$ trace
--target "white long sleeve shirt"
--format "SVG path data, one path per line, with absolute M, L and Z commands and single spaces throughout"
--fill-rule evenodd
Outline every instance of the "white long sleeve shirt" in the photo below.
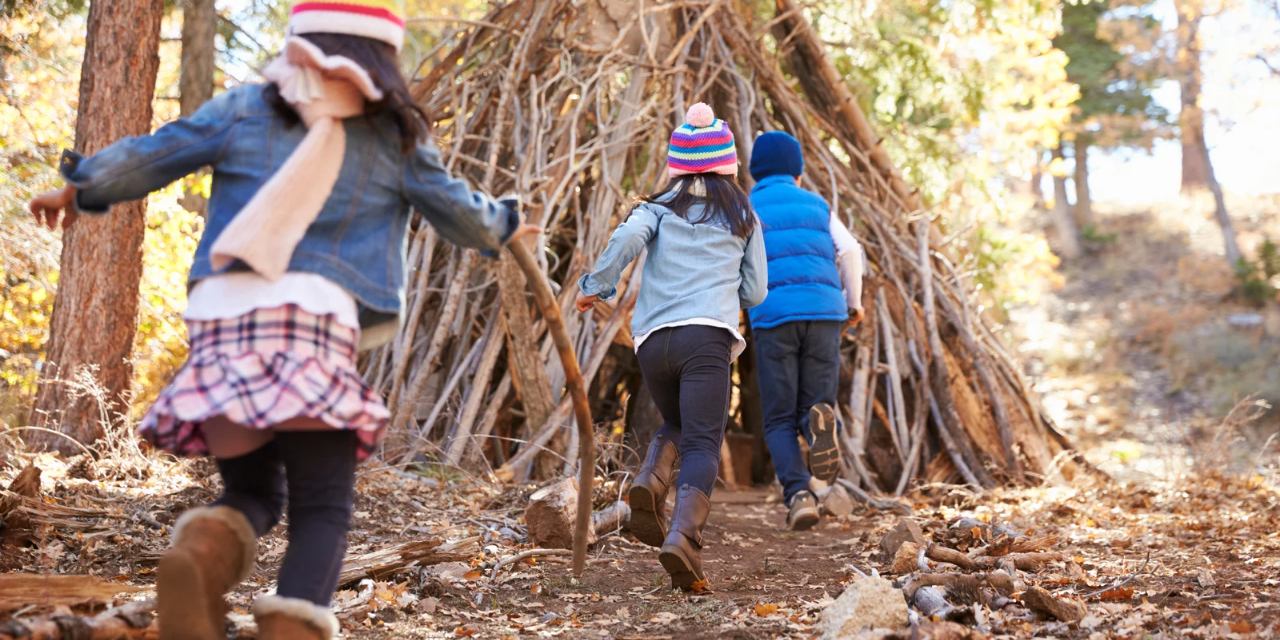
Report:
M 862 247 L 849 230 L 837 217 L 834 211 L 831 216 L 830 230 L 835 246 L 837 266 L 841 276 L 847 307 L 852 310 L 862 309 L 862 288 L 864 273 L 864 255 Z

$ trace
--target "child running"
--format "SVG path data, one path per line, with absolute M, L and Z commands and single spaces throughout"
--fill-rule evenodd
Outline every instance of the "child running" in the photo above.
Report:
M 766 297 L 768 280 L 764 243 L 748 197 L 735 181 L 739 165 L 732 132 L 707 104 L 697 103 L 687 111 L 687 122 L 671 135 L 668 159 L 669 183 L 663 191 L 644 198 L 612 235 L 593 272 L 581 277 L 577 309 L 586 313 L 600 300 L 613 299 L 622 270 L 647 247 L 648 253 L 632 322 L 632 331 L 645 382 L 665 422 L 654 437 L 629 494 L 632 515 L 629 527 L 643 543 L 661 547 L 659 559 L 675 585 L 685 590 L 705 589 L 706 579 L 701 560 L 702 534 L 711 509 L 710 496 L 718 473 L 722 440 L 728 417 L 731 363 L 746 347 L 738 328 L 741 309 L 756 306 Z M 669 530 L 666 523 L 665 504 L 677 458 L 683 460 L 675 483 L 679 487 Z
M 404 294 L 406 238 L 411 206 L 456 245 L 492 251 L 531 229 L 520 227 L 515 200 L 492 201 L 449 176 L 429 135 L 429 119 L 413 100 L 396 58 L 405 38 L 403 0 L 366 0 L 358 3 L 309 0 L 293 6 L 284 51 L 264 72 L 269 84 L 240 86 L 213 99 L 191 117 L 168 124 L 149 136 L 125 139 L 88 158 L 67 151 L 60 169 L 69 186 L 33 199 L 30 209 L 47 226 L 75 224 L 79 214 L 106 215 L 112 204 L 139 198 L 207 165 L 214 169 L 207 225 L 189 274 L 189 358 L 143 419 L 140 431 L 157 447 L 182 456 L 214 455 L 224 484 L 222 496 L 210 506 L 191 509 L 174 525 L 172 549 L 160 560 L 157 590 L 161 640 L 212 640 L 225 638 L 225 594 L 249 575 L 256 561 L 256 540 L 274 527 L 288 506 L 288 547 L 279 570 L 277 594 L 258 598 L 253 609 L 263 640 L 329 640 L 339 632 L 338 622 L 329 609 L 342 564 L 353 508 L 356 465 L 377 448 L 389 418 L 388 410 L 356 370 L 356 351 L 388 340 L 397 330 Z
M 860 246 L 842 223 L 837 222 L 823 198 L 798 186 L 805 167 L 801 147 L 794 137 L 782 132 L 768 132 L 755 139 L 749 170 L 757 183 L 749 196 L 764 228 L 770 278 L 768 300 L 749 312 L 758 360 L 758 377 L 763 411 L 765 439 L 788 507 L 787 526 L 794 531 L 812 528 L 821 518 L 810 480 L 815 478 L 830 486 L 841 471 L 834 409 L 839 379 L 841 333 L 846 322 L 855 327 L 864 316 L 861 303 L 863 255 Z M 807 469 L 800 448 L 799 438 L 805 438 L 810 449 Z M 842 487 L 824 495 L 834 497 L 843 495 Z

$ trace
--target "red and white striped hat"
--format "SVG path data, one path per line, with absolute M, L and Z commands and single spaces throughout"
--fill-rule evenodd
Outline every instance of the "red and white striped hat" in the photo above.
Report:
M 398 51 L 403 47 L 405 36 L 405 10 L 403 0 L 302 0 L 293 5 L 288 29 L 289 35 L 300 35 L 310 33 L 330 33 L 361 36 L 385 42 L 392 45 Z

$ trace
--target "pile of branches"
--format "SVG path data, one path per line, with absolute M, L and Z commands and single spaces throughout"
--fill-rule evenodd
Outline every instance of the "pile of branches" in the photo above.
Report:
M 821 194 L 866 246 L 871 272 L 864 295 L 867 318 L 860 330 L 843 411 L 848 480 L 873 492 L 901 492 L 914 483 L 959 482 L 982 488 L 1075 475 L 1082 465 L 1039 407 L 1013 358 L 974 308 L 972 292 L 937 225 L 892 162 L 796 1 L 776 0 L 776 15 L 761 17 L 735 0 L 670 0 L 635 3 L 622 0 L 512 0 L 448 39 L 424 61 L 414 93 L 437 120 L 436 131 L 448 169 L 491 194 L 519 193 L 529 220 L 543 228 L 540 265 L 553 284 L 586 378 L 602 394 L 615 394 L 601 374 L 630 353 L 629 319 L 639 289 L 640 265 L 623 274 L 619 297 L 586 316 L 572 312 L 577 277 L 591 267 L 635 195 L 653 191 L 665 181 L 665 142 L 691 103 L 707 101 L 737 134 L 739 157 L 749 158 L 754 133 L 781 129 L 799 138 L 809 162 L 805 185 Z M 545 324 L 532 313 L 523 275 L 508 255 L 494 262 L 444 242 L 429 225 L 417 222 L 410 237 L 407 321 L 397 340 L 364 358 L 365 375 L 387 396 L 394 415 L 384 457 L 391 462 L 431 461 L 482 468 L 487 462 L 502 480 L 548 477 L 573 470 L 579 443 L 569 421 L 571 406 Z
M 961 516 L 945 527 L 939 526 L 928 538 L 912 520 L 903 519 L 881 540 L 881 551 L 887 574 L 896 575 L 894 586 L 901 589 L 910 606 L 927 620 L 945 620 L 970 625 L 983 625 L 981 611 L 1024 608 L 1045 618 L 1068 623 L 1077 622 L 1089 612 L 1082 600 L 1100 596 L 1104 599 L 1113 599 L 1132 594 L 1132 589 L 1123 590 L 1128 579 L 1087 594 L 1052 593 L 1038 584 L 1051 585 L 1084 579 L 1084 572 L 1080 565 L 1067 555 L 1051 550 L 1060 541 L 1054 536 L 1024 536 L 1005 526 L 988 524 Z

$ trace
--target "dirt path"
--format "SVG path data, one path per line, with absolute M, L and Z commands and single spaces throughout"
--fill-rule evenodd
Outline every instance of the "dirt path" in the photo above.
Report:
M 976 604 L 962 621 L 991 635 L 1013 638 L 1268 638 L 1280 633 L 1280 496 L 1261 480 L 1202 477 L 1186 483 L 1156 483 L 1144 488 L 1117 485 L 996 491 L 978 498 L 957 493 L 915 505 L 915 515 L 930 539 L 953 541 L 967 532 L 950 526 L 960 518 L 1009 525 L 1021 535 L 1045 540 L 1064 560 L 1018 576 L 1022 586 L 1038 585 L 1063 598 L 1085 598 L 1089 615 L 1073 625 L 1037 617 L 1016 603 L 1003 606 Z M 763 493 L 722 494 L 709 524 L 705 559 L 713 594 L 688 595 L 672 591 L 653 550 L 625 537 L 610 537 L 595 550 L 585 578 L 576 582 L 559 561 L 522 566 L 490 586 L 487 568 L 478 579 L 429 577 L 439 572 L 432 568 L 404 581 L 405 590 L 425 598 L 417 604 L 349 615 L 345 622 L 355 638 L 544 637 L 655 640 L 813 638 L 822 607 L 856 577 L 853 569 L 888 571 L 875 555 L 881 536 L 898 518 L 866 511 L 801 534 L 782 531 L 783 511 Z
M 1035 303 L 1012 308 L 1008 328 L 1050 413 L 1094 463 L 1119 480 L 1150 481 L 1208 468 L 1243 473 L 1255 472 L 1267 436 L 1277 430 L 1274 419 L 1223 437 L 1220 424 L 1236 403 L 1255 393 L 1274 404 L 1280 397 L 1280 314 L 1274 309 L 1257 309 L 1231 297 L 1237 281 L 1220 256 L 1214 254 L 1211 230 L 1186 211 L 1101 211 L 1096 240 L 1089 244 L 1089 255 L 1062 268 L 1063 287 L 1043 294 Z M 1263 323 L 1256 331 L 1231 326 L 1232 318 L 1253 316 Z
M 840 594 L 853 572 L 845 566 L 851 564 L 864 571 L 877 539 L 872 533 L 881 520 L 878 516 L 855 517 L 842 521 L 827 521 L 811 532 L 785 532 L 785 512 L 774 496 L 764 491 L 718 492 L 707 531 L 704 560 L 713 592 L 701 596 L 675 592 L 657 560 L 657 551 L 626 536 L 610 536 L 593 551 L 588 569 L 581 582 L 570 577 L 567 565 L 553 561 L 521 566 L 512 573 L 505 573 L 493 589 L 480 580 L 443 588 L 436 615 L 390 622 L 390 636 L 374 628 L 355 637 L 437 638 L 474 630 L 477 637 L 504 637 L 508 635 L 550 635 L 567 638 L 679 638 L 683 639 L 807 637 L 823 602 Z M 775 604 L 777 613 L 758 615 L 757 604 L 766 613 Z

